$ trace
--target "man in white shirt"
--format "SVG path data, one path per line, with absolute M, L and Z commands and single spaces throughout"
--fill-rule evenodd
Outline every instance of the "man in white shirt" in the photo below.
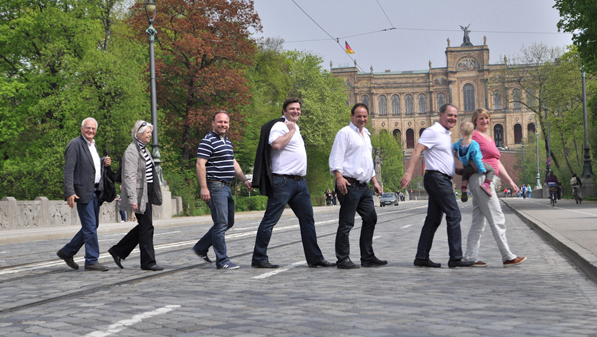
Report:
M 414 261 L 414 266 L 440 268 L 441 264 L 432 262 L 429 257 L 435 232 L 441 223 L 443 214 L 446 214 L 448 240 L 450 258 L 448 264 L 449 268 L 462 267 L 471 267 L 475 261 L 463 261 L 460 224 L 461 218 L 460 210 L 457 204 L 452 185 L 452 178 L 455 173 L 454 159 L 452 148 L 451 129 L 456 125 L 458 118 L 458 110 L 456 106 L 448 103 L 439 108 L 439 121 L 431 127 L 424 130 L 412 152 L 406 172 L 401 180 L 401 188 L 405 188 L 410 183 L 416 162 L 423 151 L 425 159 L 425 165 L 424 186 L 429 196 L 427 215 L 420 235 L 416 257 Z
M 330 172 L 336 177 L 336 188 L 341 207 L 339 213 L 339 224 L 336 237 L 335 247 L 337 259 L 336 267 L 342 269 L 352 269 L 360 267 L 351 261 L 349 255 L 349 234 L 354 225 L 356 212 L 363 218 L 360 240 L 361 264 L 364 267 L 373 267 L 386 265 L 387 261 L 378 259 L 374 254 L 372 247 L 373 234 L 377 220 L 377 215 L 375 210 L 371 191 L 367 184 L 371 180 L 376 193 L 382 193 L 382 189 L 376 178 L 372 154 L 372 148 L 369 131 L 364 127 L 367 122 L 369 112 L 366 104 L 356 103 L 351 110 L 351 123 L 339 131 L 336 136 L 329 159 Z
M 284 122 L 278 122 L 273 125 L 269 133 L 268 142 L 271 147 L 271 171 L 273 183 L 272 195 L 268 197 L 266 211 L 258 229 L 252 261 L 252 268 L 278 268 L 279 265 L 269 263 L 267 248 L 272 234 L 272 230 L 279 220 L 287 203 L 298 218 L 305 256 L 309 267 L 332 267 L 336 265 L 325 260 L 317 243 L 313 212 L 310 196 L 304 177 L 307 170 L 307 157 L 304 143 L 299 128 L 296 123 L 301 115 L 301 101 L 297 98 L 288 98 L 283 104 L 283 110 Z

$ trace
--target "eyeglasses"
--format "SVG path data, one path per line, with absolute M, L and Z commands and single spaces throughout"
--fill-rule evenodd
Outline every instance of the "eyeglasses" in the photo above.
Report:
M 148 123 L 145 121 L 143 121 L 143 122 L 140 126 L 137 131 L 138 134 L 140 130 L 140 129 L 146 126 L 147 126 Z

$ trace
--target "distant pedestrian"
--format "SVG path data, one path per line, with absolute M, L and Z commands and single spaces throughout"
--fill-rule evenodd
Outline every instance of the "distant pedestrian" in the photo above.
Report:
M 103 191 L 103 168 L 111 165 L 111 158 L 108 156 L 100 158 L 94 138 L 99 125 L 95 119 L 88 117 L 82 121 L 80 136 L 71 140 L 66 147 L 64 154 L 65 158 L 64 175 L 64 198 L 72 209 L 76 205 L 81 224 L 81 228 L 65 246 L 57 252 L 57 256 L 63 260 L 70 267 L 76 271 L 79 267 L 73 257 L 84 244 L 85 246 L 85 270 L 92 271 L 109 271 L 108 267 L 98 263 L 99 253 L 99 246 L 97 232 L 99 224 L 99 204 L 101 195 Z
M 401 188 L 405 188 L 411 182 L 413 171 L 421 153 L 424 152 L 425 164 L 424 186 L 429 196 L 427 215 L 420 236 L 414 265 L 421 267 L 441 267 L 441 263 L 434 263 L 429 258 L 435 232 L 440 225 L 444 214 L 446 214 L 449 254 L 450 258 L 448 264 L 449 268 L 460 267 L 470 267 L 474 262 L 462 261 L 461 232 L 460 226 L 461 214 L 456 199 L 453 194 L 452 179 L 455 173 L 454 158 L 452 151 L 451 129 L 456 125 L 458 118 L 458 108 L 452 104 L 445 104 L 439 110 L 439 122 L 424 130 L 411 155 L 406 172 L 401 180 Z
M 526 199 L 526 186 L 523 184 L 521 188 L 522 195 L 523 199 Z
M 337 206 L 337 194 L 335 190 L 336 189 L 332 189 L 331 194 L 332 192 L 332 200 L 333 206 Z
M 351 110 L 351 123 L 336 134 L 329 159 L 330 172 L 336 177 L 336 189 L 341 204 L 339 214 L 339 223 L 336 238 L 335 247 L 337 260 L 336 267 L 342 269 L 352 269 L 360 267 L 351 261 L 349 255 L 350 251 L 349 234 L 355 223 L 355 214 L 358 213 L 362 219 L 361 235 L 359 241 L 360 245 L 361 265 L 365 267 L 373 267 L 386 265 L 387 261 L 378 259 L 375 255 L 372 247 L 373 235 L 377 220 L 372 193 L 367 183 L 372 183 L 376 193 L 381 195 L 382 189 L 377 180 L 372 155 L 372 148 L 369 131 L 364 127 L 367 122 L 369 113 L 367 105 L 360 103 L 356 103 Z
M 138 245 L 140 253 L 140 265 L 143 270 L 159 271 L 165 269 L 156 263 L 153 241 L 154 231 L 152 205 L 162 205 L 161 190 L 153 159 L 149 151 L 146 147 L 152 136 L 153 125 L 142 120 L 137 120 L 131 131 L 132 142 L 126 149 L 121 163 L 122 167 L 122 204 L 123 209 L 134 212 L 139 223 L 133 228 L 115 245 L 108 250 L 117 266 L 122 269 L 122 263 Z
M 230 120 L 227 110 L 218 110 L 212 117 L 212 131 L 201 140 L 197 152 L 197 162 L 196 166 L 197 176 L 201 190 L 201 199 L 207 203 L 210 209 L 213 225 L 205 235 L 194 245 L 193 250 L 198 256 L 208 263 L 212 262 L 207 255 L 209 249 L 212 245 L 216 258 L 216 269 L 233 269 L 241 268 L 231 261 L 227 254 L 225 235 L 226 231 L 234 225 L 235 203 L 230 187 L 235 176 L 244 184 L 248 191 L 252 191 L 251 183 L 243 173 L 241 168 L 234 156 L 232 144 L 227 136 L 230 125 Z

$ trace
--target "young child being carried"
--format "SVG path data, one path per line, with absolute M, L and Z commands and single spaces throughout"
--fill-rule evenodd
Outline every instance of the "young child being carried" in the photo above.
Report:
M 464 167 L 462 178 L 462 194 L 461 198 L 462 202 L 466 202 L 468 200 L 467 187 L 470 176 L 478 171 L 481 174 L 486 174 L 485 180 L 480 187 L 490 196 L 492 195 L 490 186 L 495 174 L 494 168 L 490 165 L 482 162 L 482 154 L 480 148 L 479 143 L 473 140 L 472 137 L 474 130 L 474 125 L 470 122 L 463 122 L 460 126 L 460 131 L 462 139 L 453 144 L 453 149 Z

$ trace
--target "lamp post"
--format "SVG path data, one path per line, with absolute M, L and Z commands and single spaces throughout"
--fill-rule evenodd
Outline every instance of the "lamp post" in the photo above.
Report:
M 549 172 L 551 171 L 551 160 L 550 158 L 551 154 L 550 133 L 550 123 L 548 119 L 548 112 L 547 108 L 544 108 L 546 121 L 547 121 L 547 126 L 548 130 L 547 135 L 547 144 L 546 165 L 546 177 L 549 176 Z
M 163 178 L 160 156 L 158 135 L 157 114 L 156 84 L 155 79 L 155 65 L 154 42 L 157 31 L 154 29 L 153 24 L 156 14 L 157 0 L 144 0 L 144 5 L 149 25 L 148 29 L 146 31 L 149 36 L 150 69 L 151 100 L 151 109 L 153 129 L 152 140 L 152 155 L 154 162 L 160 185 L 165 187 L 165 182 Z
M 525 146 L 523 141 L 522 146 L 522 151 L 523 167 L 523 186 L 526 185 L 525 174 L 525 153 L 524 148 Z
M 537 168 L 536 181 L 536 185 L 535 189 L 539 189 L 541 188 L 540 171 L 539 151 L 539 137 L 537 121 L 535 119 L 535 126 L 536 146 L 536 153 L 537 165 L 536 170 Z
M 587 116 L 586 101 L 586 97 L 585 74 L 584 67 L 585 66 L 581 67 L 582 79 L 582 84 L 583 106 L 584 130 L 584 160 L 583 167 L 582 178 L 593 178 L 592 166 L 591 162 L 589 145 L 588 138 L 588 125 Z

